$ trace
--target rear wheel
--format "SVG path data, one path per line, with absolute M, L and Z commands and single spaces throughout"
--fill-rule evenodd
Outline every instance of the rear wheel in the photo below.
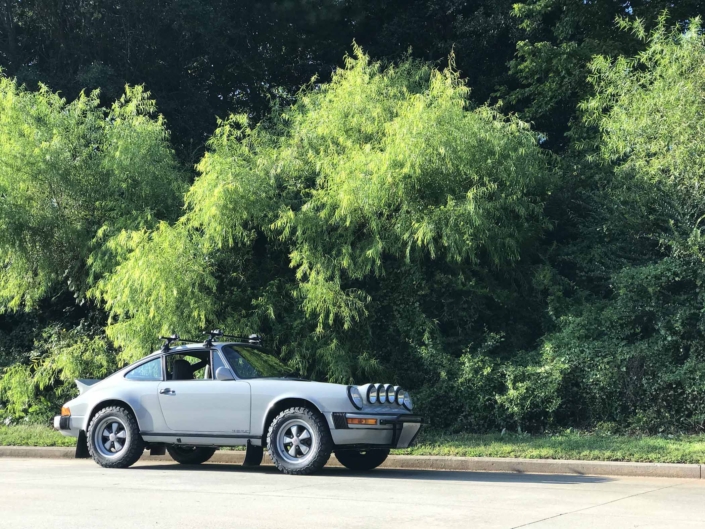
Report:
M 356 471 L 369 471 L 378 467 L 386 460 L 389 454 L 389 449 L 370 449 L 368 450 L 336 450 L 335 455 L 340 463 L 347 468 Z
M 173 445 L 165 447 L 169 454 L 176 462 L 183 464 L 201 464 L 209 460 L 214 455 L 216 448 L 189 446 Z
M 274 419 L 270 426 L 267 437 L 268 452 L 275 466 L 283 473 L 302 475 L 314 473 L 322 469 L 331 455 L 333 444 L 331 436 L 324 418 L 320 413 L 305 407 L 295 407 L 283 411 Z
M 91 457 L 100 465 L 107 468 L 126 468 L 134 464 L 144 452 L 145 444 L 139 433 L 139 428 L 136 420 L 131 411 L 119 406 L 111 406 L 99 410 L 91 420 L 88 430 L 88 447 Z

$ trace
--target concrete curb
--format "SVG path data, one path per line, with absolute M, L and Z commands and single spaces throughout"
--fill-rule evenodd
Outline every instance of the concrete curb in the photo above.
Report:
M 608 476 L 651 477 L 693 479 L 705 479 L 703 465 L 690 464 L 641 463 L 562 460 L 457 457 L 431 456 L 399 456 L 391 455 L 380 468 L 399 469 L 521 473 Z M 74 459 L 74 448 L 44 447 L 16 447 L 0 446 L 0 457 L 27 458 L 49 458 Z M 244 451 L 218 450 L 209 462 L 225 464 L 242 464 L 244 457 Z M 141 462 L 158 461 L 172 461 L 169 456 L 150 456 L 146 451 Z M 342 465 L 332 456 L 327 466 L 335 468 Z M 269 458 L 265 454 L 264 465 L 271 465 Z

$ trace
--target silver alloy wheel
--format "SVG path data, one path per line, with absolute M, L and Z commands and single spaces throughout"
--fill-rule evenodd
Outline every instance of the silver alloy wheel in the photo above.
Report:
M 315 454 L 318 444 L 318 440 L 314 432 L 311 428 L 305 421 L 298 419 L 293 419 L 286 422 L 279 430 L 277 437 L 277 445 L 282 458 L 290 463 L 297 464 L 302 464 Z
M 118 417 L 110 416 L 105 418 L 93 429 L 93 444 L 102 456 L 110 458 L 115 457 L 120 454 L 128 443 L 126 427 L 124 423 Z

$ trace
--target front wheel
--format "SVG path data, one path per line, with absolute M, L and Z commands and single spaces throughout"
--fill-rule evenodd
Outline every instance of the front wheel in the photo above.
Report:
M 281 472 L 288 474 L 307 475 L 321 470 L 327 462 L 332 452 L 333 442 L 324 417 L 316 411 L 305 407 L 296 407 L 284 410 L 271 422 L 267 437 L 268 453 L 274 464 Z
M 110 406 L 99 410 L 91 420 L 87 433 L 89 453 L 98 464 L 106 468 L 126 468 L 134 464 L 144 452 L 145 444 L 139 433 L 139 427 L 135 418 L 131 411 L 119 406 Z
M 348 469 L 356 471 L 369 471 L 374 469 L 381 465 L 387 458 L 390 451 L 387 449 L 372 449 L 368 450 L 336 450 L 335 455 L 339 462 Z
M 189 464 L 193 465 L 197 464 L 201 464 L 209 460 L 214 455 L 216 448 L 188 446 L 174 445 L 172 446 L 167 446 L 166 448 L 170 456 L 179 463 L 184 464 Z

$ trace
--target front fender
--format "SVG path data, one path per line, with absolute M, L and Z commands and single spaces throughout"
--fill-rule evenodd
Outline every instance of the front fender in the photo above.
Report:
M 281 407 L 283 402 L 289 400 L 305 401 L 314 407 L 325 416 L 331 427 L 330 416 L 332 411 L 355 411 L 347 395 L 347 387 L 342 385 L 311 382 L 265 381 L 260 382 L 252 380 L 251 421 L 251 430 L 253 435 L 264 435 L 268 426 L 268 421 L 271 417 L 272 411 Z

